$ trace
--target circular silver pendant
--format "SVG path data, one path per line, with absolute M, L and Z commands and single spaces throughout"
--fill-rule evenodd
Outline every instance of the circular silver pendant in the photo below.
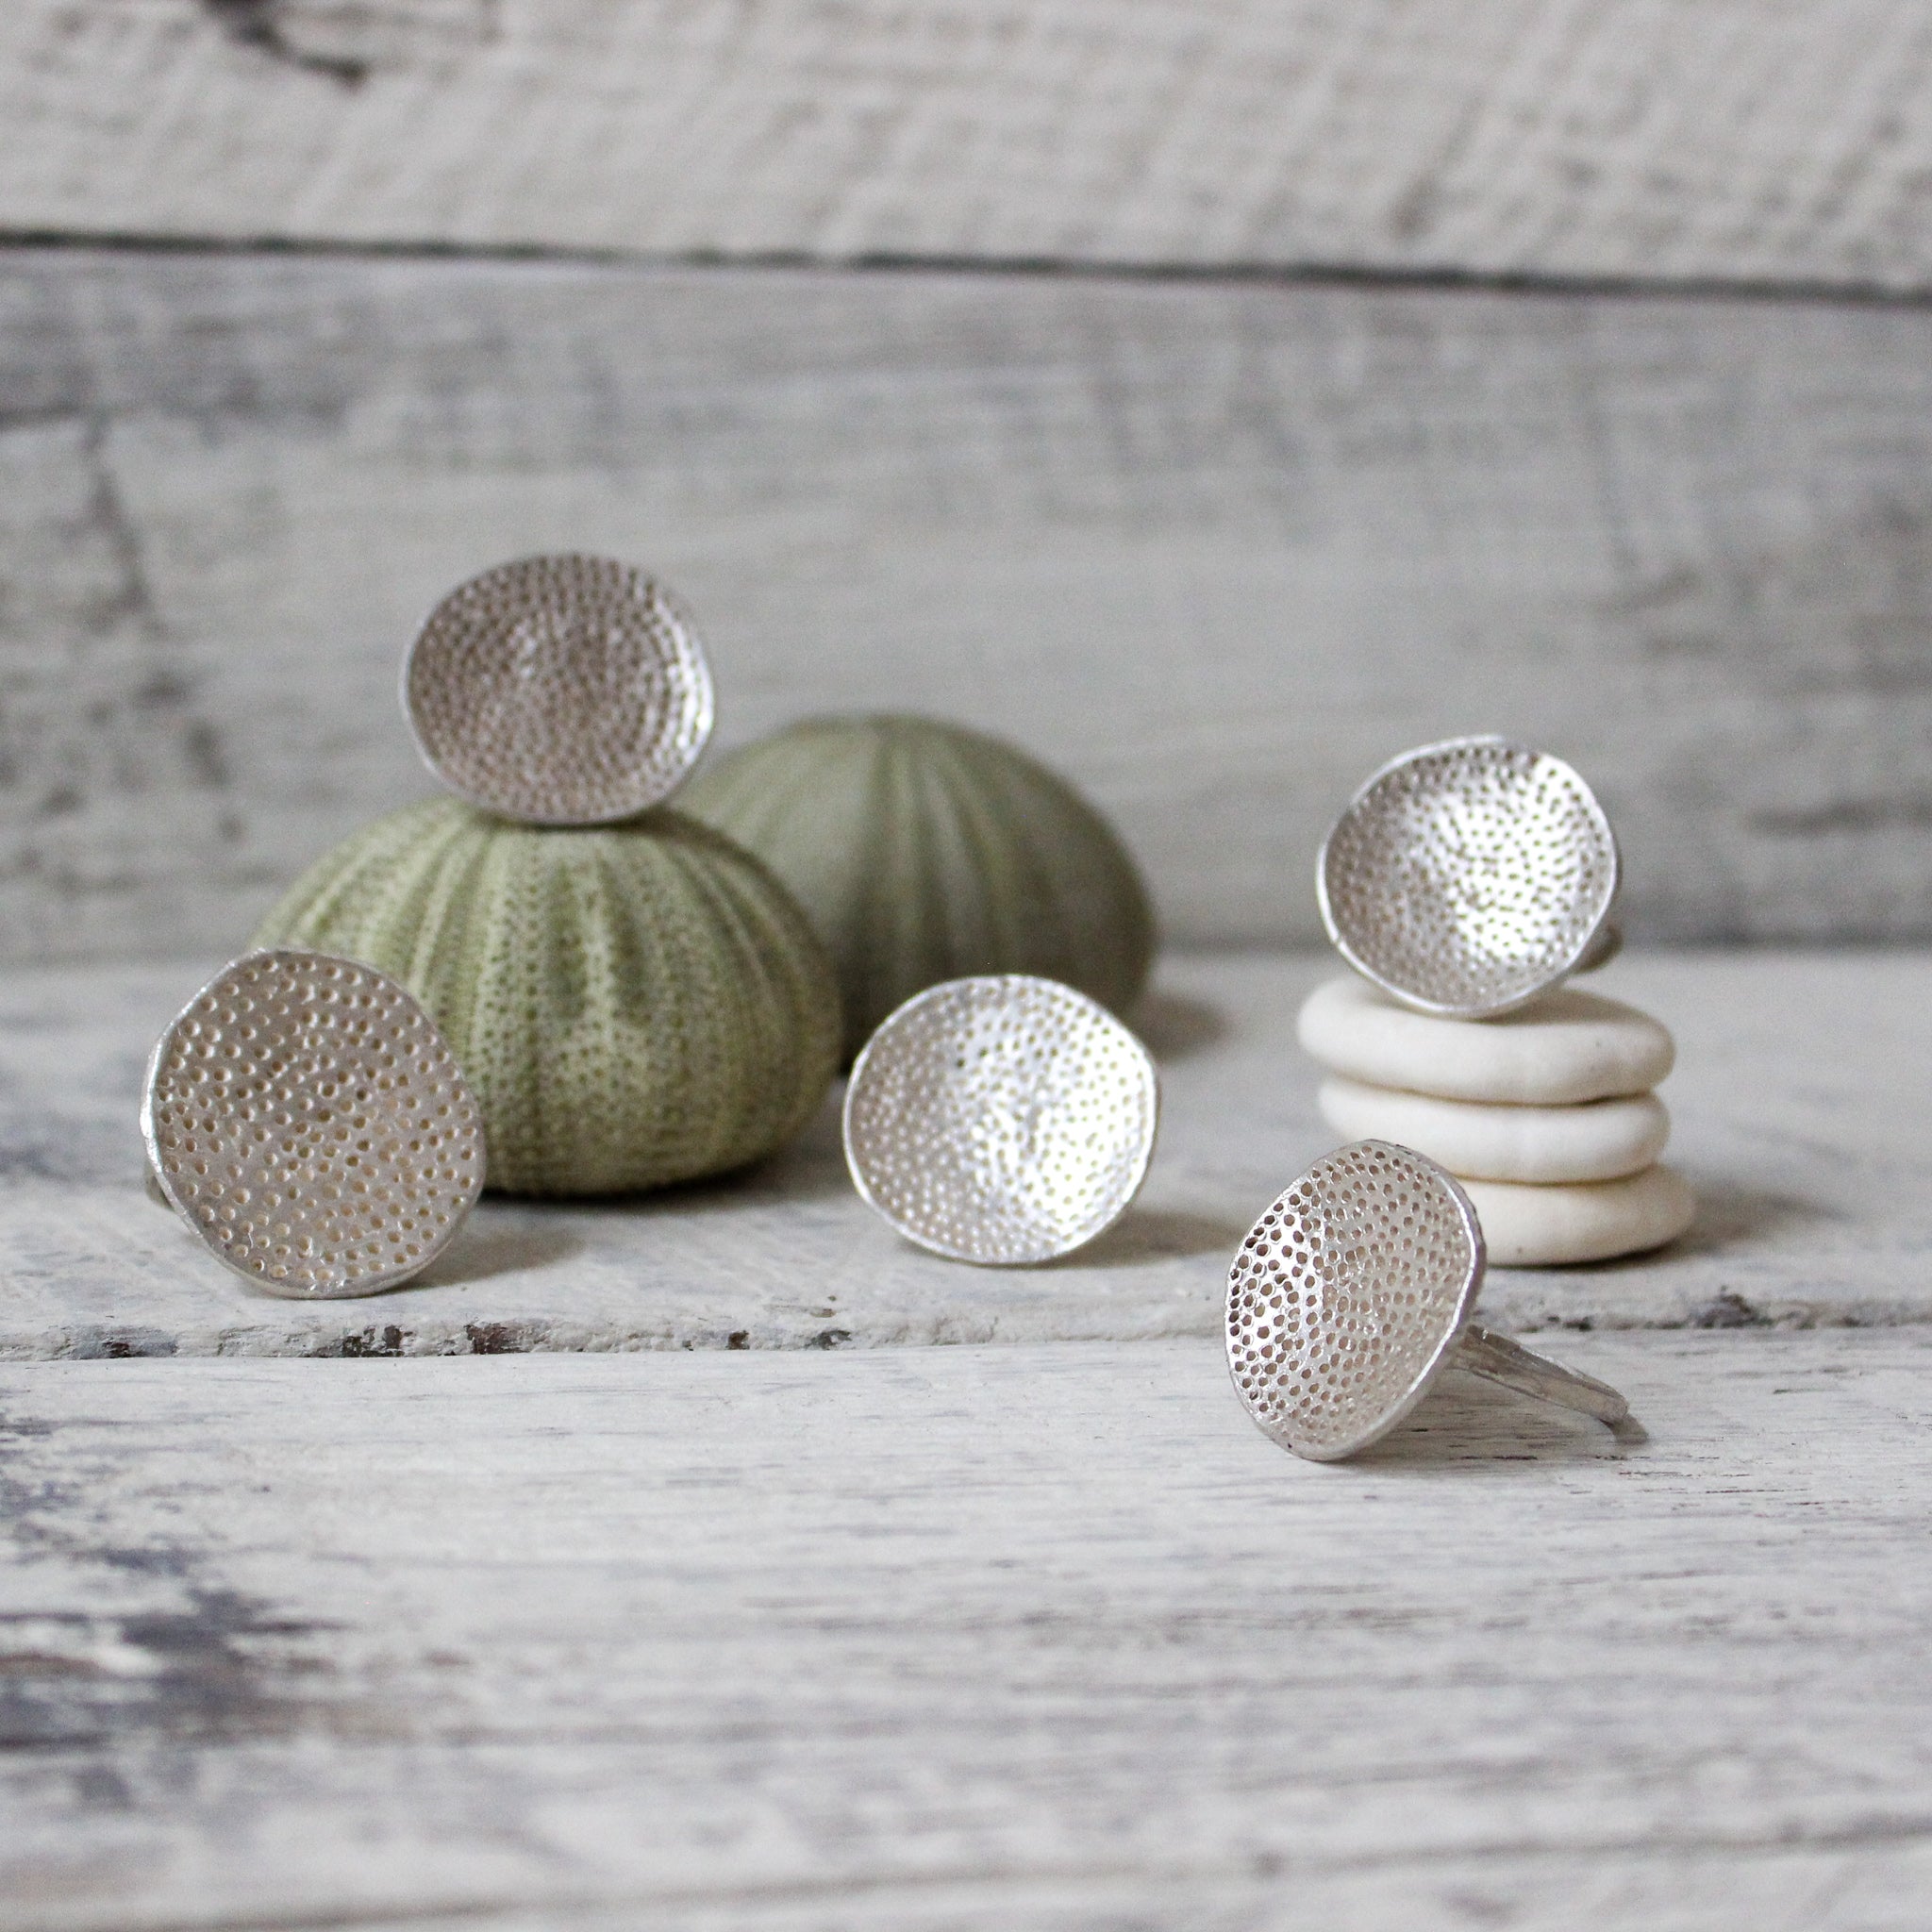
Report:
M 938 985 L 904 1003 L 878 1026 L 852 1070 L 842 1117 L 849 1171 L 861 1196 L 908 1240 L 947 1257 L 989 1265 L 1036 1264 L 1071 1253 L 1113 1225 L 1138 1192 L 1151 1158 L 1158 1123 L 1158 1075 L 1148 1052 L 1130 1031 L 1096 1002 L 1058 981 L 1010 974 L 965 978 Z
M 1327 933 L 1349 964 L 1401 1001 L 1421 1011 L 1457 1018 L 1489 1017 L 1518 1008 L 1615 948 L 1609 918 L 1619 881 L 1619 856 L 1610 824 L 1589 785 L 1563 760 L 1497 738 L 1481 736 L 1421 747 L 1385 765 L 1360 788 L 1325 840 L 1318 863 L 1318 891 Z
M 1434 1162 L 1406 1147 L 1372 1140 L 1345 1147 L 1320 1159 L 1275 1200 L 1251 1229 L 1229 1270 L 1224 1340 L 1232 1381 L 1250 1414 L 1267 1435 L 1300 1457 L 1327 1462 L 1354 1455 L 1387 1435 L 1422 1401 L 1443 1370 L 1453 1364 L 1617 1426 L 1627 1422 L 1628 1406 L 1616 1391 L 1472 1324 L 1487 1259 L 1479 1220 L 1464 1190 Z
M 635 569 L 608 559 L 568 555 L 532 558 L 487 571 L 458 587 L 436 607 L 408 655 L 403 671 L 403 706 L 423 757 L 462 798 L 510 818 L 544 824 L 594 824 L 627 818 L 666 797 L 691 771 L 708 741 L 713 722 L 713 689 L 708 664 L 693 629 L 662 588 Z
M 164 1031 L 150 1059 L 141 1122 L 152 1175 L 167 1200 L 221 1260 L 271 1294 L 316 1299 L 372 1293 L 414 1276 L 446 1246 L 481 1192 L 486 1152 L 480 1111 L 444 1041 L 414 997 L 382 973 L 352 961 L 308 951 L 271 950 L 245 955 L 212 979 Z

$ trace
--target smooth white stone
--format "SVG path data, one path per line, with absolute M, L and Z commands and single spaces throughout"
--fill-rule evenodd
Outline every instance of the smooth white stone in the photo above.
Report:
M 1675 1058 L 1672 1036 L 1657 1021 L 1623 1003 L 1566 985 L 1520 1012 L 1475 1022 L 1414 1013 L 1353 974 L 1324 982 L 1304 1003 L 1298 1018 L 1298 1038 L 1306 1050 L 1330 1071 L 1364 1083 L 1455 1100 L 1554 1106 L 1645 1093 L 1668 1074 Z
M 1462 1183 L 1481 1221 L 1491 1263 L 1499 1266 L 1557 1265 L 1604 1259 L 1657 1247 L 1682 1234 L 1694 1217 L 1694 1197 L 1689 1184 L 1673 1169 L 1656 1165 L 1627 1178 L 1592 1184 L 1540 1186 L 1471 1180 Z
M 1602 1100 L 1557 1108 L 1456 1101 L 1365 1084 L 1332 1074 L 1322 1083 L 1318 1101 L 1324 1120 L 1348 1141 L 1379 1139 L 1415 1149 L 1463 1178 L 1538 1184 L 1600 1182 L 1635 1174 L 1659 1158 L 1670 1135 L 1670 1115 L 1654 1094 Z

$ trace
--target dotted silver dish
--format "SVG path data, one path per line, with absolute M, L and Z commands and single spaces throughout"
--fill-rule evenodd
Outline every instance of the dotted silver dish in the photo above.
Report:
M 985 1265 L 1038 1264 L 1069 1254 L 1101 1234 L 1123 1215 L 1144 1179 L 1158 1130 L 1158 1087 L 1153 1060 L 1132 1033 L 1095 1001 L 1061 983 L 1029 975 L 1007 974 L 954 979 L 912 997 L 882 1022 L 853 1067 L 844 1106 L 843 1133 L 847 1163 L 859 1194 L 906 1238 L 940 1256 Z
M 461 585 L 436 607 L 408 655 L 403 671 L 403 708 L 425 760 L 460 797 L 510 818 L 543 824 L 596 824 L 630 817 L 667 797 L 695 764 L 713 727 L 713 686 L 704 653 L 688 620 L 662 588 L 635 569 L 608 559 L 567 555 L 532 558 L 488 571 Z
M 1603 962 L 1617 947 L 1610 916 L 1619 883 L 1620 858 L 1609 821 L 1586 782 L 1563 760 L 1496 737 L 1473 737 L 1420 747 L 1383 766 L 1362 786 L 1329 833 L 1318 860 L 1318 891 L 1324 924 L 1338 950 L 1357 971 L 1417 1011 L 1456 1018 L 1487 1018 L 1520 1008 L 1573 973 Z
M 1451 1363 L 1512 1388 L 1588 1413 L 1614 1427 L 1628 1422 L 1628 1404 L 1607 1385 L 1559 1366 L 1471 1323 L 1486 1265 L 1477 1214 L 1460 1187 L 1435 1163 L 1407 1148 L 1370 1140 L 1319 1159 L 1262 1214 L 1235 1256 L 1228 1280 L 1224 1341 L 1236 1391 L 1263 1433 L 1300 1457 L 1327 1462 L 1354 1455 L 1384 1437 L 1410 1413 Z
M 457 1232 L 484 1185 L 485 1147 L 480 1111 L 442 1037 L 412 996 L 386 975 L 359 963 L 308 951 L 271 950 L 245 955 L 212 979 L 164 1031 L 150 1059 L 141 1120 L 153 1184 L 220 1260 L 267 1292 L 299 1299 L 370 1294 L 408 1279 L 429 1264 Z

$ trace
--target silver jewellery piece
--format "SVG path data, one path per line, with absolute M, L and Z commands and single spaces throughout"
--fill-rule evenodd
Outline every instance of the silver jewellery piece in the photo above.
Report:
M 590 824 L 624 820 L 664 799 L 689 774 L 708 741 L 713 724 L 713 687 L 706 658 L 690 622 L 660 586 L 625 563 L 565 554 L 533 558 L 487 571 L 450 592 L 432 612 L 404 661 L 403 708 L 424 758 L 451 789 L 473 803 L 513 819 L 543 824 Z
M 415 1276 L 443 1250 L 477 1200 L 487 1161 L 481 1112 L 444 1040 L 414 997 L 384 974 L 354 961 L 303 950 L 265 950 L 243 956 L 212 979 L 164 1031 L 150 1059 L 141 1119 L 149 1159 L 149 1191 L 176 1210 L 218 1258 L 267 1292 L 298 1299 L 370 1294 Z
M 1588 784 L 1563 760 L 1496 737 L 1470 737 L 1420 747 L 1384 765 L 1363 785 L 1327 835 L 1318 861 L 1318 895 L 1329 938 L 1351 966 L 1409 1008 L 1435 1015 L 1474 1020 L 1521 1008 L 1572 974 L 1605 963 L 1621 942 L 1609 918 L 1621 876 L 1618 850 L 1609 822 Z
M 1354 1455 L 1387 1435 L 1422 1401 L 1443 1370 L 1452 1365 L 1594 1417 L 1613 1428 L 1628 1424 L 1628 1404 L 1617 1391 L 1472 1323 L 1486 1261 L 1478 1217 L 1462 1189 L 1437 1164 L 1405 1147 L 1370 1140 L 1341 1149 L 1316 1162 L 1272 1205 L 1251 1230 L 1229 1270 L 1225 1338 L 1231 1376 L 1247 1410 L 1266 1434 L 1300 1457 L 1327 1462 Z
M 842 1141 L 858 1194 L 907 1239 L 945 1257 L 987 1265 L 1039 1264 L 1071 1253 L 1104 1232 L 1124 1214 L 1144 1179 L 1156 1138 L 1159 1092 L 1154 1062 L 1140 1040 L 1095 1001 L 1063 983 L 1029 974 L 966 977 L 937 985 L 905 1002 L 880 1024 L 853 1067 L 844 1105 Z

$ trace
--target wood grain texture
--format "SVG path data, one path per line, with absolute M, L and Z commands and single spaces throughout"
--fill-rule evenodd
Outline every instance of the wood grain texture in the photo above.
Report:
M 1630 0 L 1464 0 L 1452 18 L 1396 0 L 997 1 L 964 8 L 932 0 L 16 0 L 0 13 L 0 221 L 16 231 L 541 245 L 679 254 L 920 257 L 1746 279 L 1923 291 L 1932 276 L 1932 22 L 1901 0 L 1711 0 L 1693 8 Z
M 1574 1337 L 1562 1352 L 1633 1397 L 1647 1443 L 1455 1376 L 1397 1437 L 1359 1463 L 1321 1469 L 1287 1457 L 1246 1421 L 1212 1343 L 1185 1342 L 809 1357 L 672 1357 L 474 1362 L 31 1364 L 0 1368 L 6 1567 L 0 1574 L 0 1921 L 12 1932 L 131 1932 L 201 1926 L 658 1927 L 838 1932 L 1406 1927 L 1907 1932 L 1932 1915 L 1932 1641 L 1924 1615 L 1932 1330 L 1871 1334 Z
M 0 958 L 197 954 L 239 944 L 280 887 L 334 838 L 428 787 L 395 710 L 396 664 L 428 606 L 475 569 L 535 548 L 601 549 L 658 569 L 692 603 L 714 655 L 726 743 L 809 711 L 908 708 L 1004 732 L 1090 790 L 1142 860 L 1170 936 L 1191 941 L 1306 941 L 1318 937 L 1311 864 L 1322 832 L 1360 776 L 1403 746 L 1464 729 L 1503 728 L 1571 757 L 1602 790 L 1626 846 L 1631 929 L 1686 940 L 1932 935 L 1932 313 L 1728 302 L 1074 283 L 1045 279 L 26 253 L 0 258 Z
M 0 980 L 0 1358 L 147 1356 L 422 1356 L 565 1351 L 842 1349 L 910 1344 L 1120 1340 L 1218 1334 L 1228 1260 L 1256 1216 L 1336 1138 L 1315 1110 L 1319 1073 L 1294 1043 L 1295 1008 L 1333 959 L 1180 957 L 1167 959 L 1138 1021 L 1160 1058 L 1163 1120 L 1148 1183 L 1123 1224 L 1066 1262 L 1041 1269 L 980 1269 L 941 1260 L 904 1243 L 856 1197 L 840 1155 L 835 1102 L 786 1156 L 736 1180 L 591 1207 L 486 1201 L 446 1254 L 420 1283 L 368 1300 L 294 1304 L 255 1294 L 142 1192 L 135 1114 L 150 1041 L 199 982 L 192 968 L 14 973 Z M 1686 1239 L 1652 1256 L 1565 1271 L 1493 1270 L 1482 1295 L 1487 1318 L 1518 1329 L 1906 1324 L 1932 1320 L 1932 1205 L 1923 1185 L 1932 1148 L 1923 1071 L 1932 1060 L 1932 958 L 1897 955 L 1629 958 L 1600 982 L 1667 1018 L 1679 1038 L 1680 1065 L 1662 1090 L 1675 1122 L 1670 1155 L 1700 1190 L 1700 1220 Z

